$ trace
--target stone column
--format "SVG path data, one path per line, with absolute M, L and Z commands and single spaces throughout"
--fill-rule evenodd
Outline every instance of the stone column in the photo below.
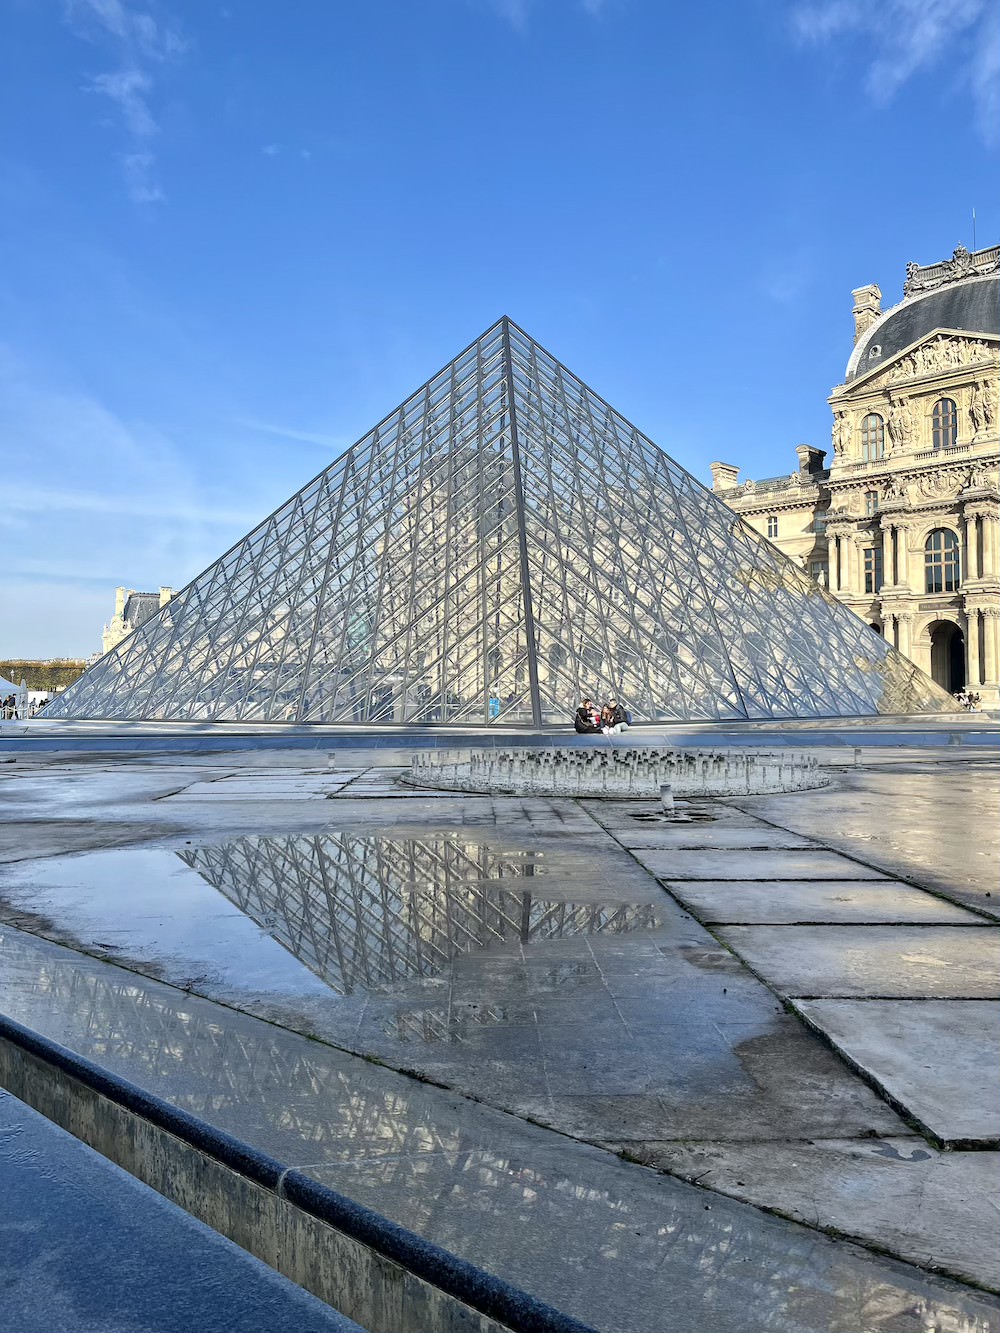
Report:
M 967 673 L 967 687 L 975 691 L 980 685 L 981 667 L 979 649 L 980 612 L 976 609 L 967 609 L 965 630 Z
M 912 639 L 913 625 L 913 617 L 905 611 L 896 616 L 896 620 L 899 625 L 899 651 L 906 657 L 913 657 L 913 643 Z
M 897 539 L 897 572 L 898 586 L 910 588 L 909 578 L 909 553 L 908 548 L 910 536 L 909 528 L 901 524 L 896 527 Z
M 979 518 L 983 526 L 983 568 L 981 577 L 988 579 L 997 578 L 998 568 L 998 537 L 1000 537 L 1000 523 L 996 514 L 992 513 L 982 513 Z
M 962 582 L 976 577 L 976 516 L 964 511 L 959 517 L 961 562 L 960 566 Z
M 883 539 L 886 582 L 895 587 L 899 581 L 900 558 L 899 554 L 900 540 L 900 530 L 898 524 L 893 523 L 888 525 L 885 530 Z
M 985 534 L 982 528 L 980 512 L 973 502 L 965 502 L 960 520 L 964 526 L 965 538 L 961 571 L 962 583 L 983 578 L 981 551 L 984 557 L 983 545 Z
M 998 679 L 998 631 L 1000 631 L 1000 607 L 992 605 L 980 609 L 984 620 L 984 656 L 982 666 L 983 684 L 996 688 Z
M 863 563 L 861 553 L 861 545 L 859 539 L 852 536 L 848 541 L 849 555 L 849 578 L 848 587 L 850 592 L 856 596 L 864 594 L 863 570 Z

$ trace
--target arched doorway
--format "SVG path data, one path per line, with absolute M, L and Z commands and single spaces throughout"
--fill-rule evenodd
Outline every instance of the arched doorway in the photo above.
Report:
M 948 621 L 938 621 L 928 627 L 931 646 L 931 673 L 933 680 L 950 693 L 954 693 L 966 687 L 966 656 L 964 635 L 958 625 Z

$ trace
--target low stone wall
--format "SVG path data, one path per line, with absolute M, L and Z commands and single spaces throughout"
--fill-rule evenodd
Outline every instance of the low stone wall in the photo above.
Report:
M 603 797 L 619 799 L 658 799 L 663 786 L 669 784 L 675 797 L 711 797 L 789 792 L 826 786 L 830 781 L 813 754 L 801 750 L 749 751 L 742 749 L 678 749 L 606 747 L 596 748 L 524 748 L 439 751 L 414 755 L 406 781 L 418 786 L 462 791 L 521 795 L 534 793 L 570 797 Z

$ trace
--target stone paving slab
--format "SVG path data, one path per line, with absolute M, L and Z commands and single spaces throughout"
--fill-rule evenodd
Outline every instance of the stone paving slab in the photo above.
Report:
M 0 1002 L 10 1016 L 343 1192 L 608 1333 L 748 1333 L 766 1329 L 813 1333 L 864 1328 L 866 1333 L 914 1333 L 926 1326 L 1000 1333 L 1000 1306 L 995 1298 L 715 1193 L 657 1173 L 237 1012 L 9 929 L 0 942 Z
M 717 924 L 868 923 L 872 924 L 933 923 L 983 925 L 983 917 L 935 896 L 896 881 L 857 882 L 833 881 L 787 881 L 743 882 L 732 880 L 685 881 L 663 881 L 668 889 L 703 922 Z
M 779 991 L 788 996 L 883 998 L 1000 998 L 1000 929 L 994 927 L 847 925 L 792 926 L 733 926 L 718 926 L 717 935 Z
M 829 847 L 855 855 L 893 876 L 906 878 L 1000 917 L 1000 891 L 997 874 L 1000 846 L 1000 764 L 972 758 L 951 764 L 913 764 L 913 755 L 903 751 L 900 758 L 911 761 L 884 769 L 845 770 L 838 773 L 836 785 L 799 797 L 739 799 L 740 807 L 788 830 L 816 837 Z
M 879 880 L 887 878 L 885 874 L 852 860 L 824 850 L 774 851 L 719 850 L 635 850 L 634 855 L 652 873 L 662 879 L 677 880 L 683 879 L 788 880 L 814 879 Z
M 655 850 L 686 850 L 711 851 L 732 849 L 743 850 L 794 850 L 815 848 L 815 844 L 805 837 L 763 824 L 741 826 L 700 820 L 689 823 L 656 823 L 645 826 L 638 821 L 632 826 L 615 827 L 609 830 L 622 845 L 630 849 Z
M 865 1070 L 939 1139 L 946 1142 L 980 1141 L 987 1144 L 1000 1138 L 1000 1004 L 994 1001 L 934 1000 L 808 1000 L 796 1005 L 853 1062 Z
M 196 782 L 173 794 L 166 799 L 181 801 L 284 800 L 297 800 L 321 798 L 339 790 L 362 775 L 360 771 L 338 771 L 318 773 L 278 773 L 270 776 L 246 775 L 221 776 L 208 782 Z
M 1000 1214 L 995 1203 L 1000 1195 L 1000 1152 L 943 1152 L 913 1137 L 862 1140 L 753 1144 L 663 1144 L 651 1149 L 649 1160 L 686 1178 L 814 1225 L 821 1220 L 824 1226 L 888 1249 L 916 1263 L 944 1270 L 994 1290 L 1000 1288 Z

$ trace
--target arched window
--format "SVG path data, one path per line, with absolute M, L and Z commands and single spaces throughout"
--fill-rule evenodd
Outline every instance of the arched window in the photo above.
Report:
M 934 450 L 954 447 L 957 443 L 957 408 L 954 400 L 943 398 L 935 403 L 932 414 L 932 434 L 933 446 Z
M 862 455 L 862 462 L 878 461 L 884 457 L 885 428 L 882 416 L 876 413 L 870 413 L 863 419 L 861 427 Z
M 936 529 L 929 534 L 925 544 L 925 585 L 927 593 L 935 593 L 958 590 L 960 581 L 960 565 L 959 542 L 956 533 L 946 529 Z

